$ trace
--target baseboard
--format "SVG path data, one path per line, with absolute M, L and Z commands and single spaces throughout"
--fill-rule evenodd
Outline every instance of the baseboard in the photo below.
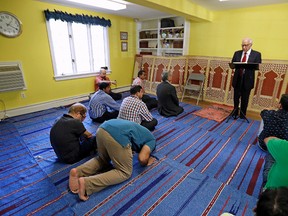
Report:
M 89 94 L 83 94 L 85 95 L 80 95 L 62 99 L 50 101 L 43 103 L 34 104 L 18 108 L 14 109 L 6 110 L 6 117 L 11 117 L 26 114 L 39 111 L 48 109 L 56 107 L 65 106 L 81 101 L 88 100 L 89 98 Z M 124 86 L 126 87 L 121 87 L 113 89 L 113 91 L 118 93 L 121 92 L 128 91 L 130 88 L 130 86 Z
M 11 117 L 26 114 L 39 111 L 44 110 L 51 108 L 57 107 L 64 106 L 75 103 L 81 101 L 88 100 L 89 98 L 87 94 L 83 95 L 75 96 L 71 97 L 57 100 L 49 101 L 44 103 L 40 103 L 26 106 L 14 109 L 7 110 L 6 112 L 6 116 Z
M 130 86 L 125 86 L 117 88 L 115 88 L 111 89 L 114 91 L 112 92 L 118 93 L 128 91 L 130 90 L 131 86 L 129 85 Z

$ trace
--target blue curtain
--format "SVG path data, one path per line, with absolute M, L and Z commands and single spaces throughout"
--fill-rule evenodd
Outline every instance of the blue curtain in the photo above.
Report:
M 64 21 L 69 22 L 75 22 L 84 24 L 99 25 L 105 27 L 111 27 L 111 23 L 110 19 L 106 20 L 106 19 L 102 17 L 103 18 L 93 16 L 83 15 L 76 14 L 74 15 L 70 13 L 54 10 L 54 12 L 47 9 L 44 12 L 46 20 L 52 19 Z

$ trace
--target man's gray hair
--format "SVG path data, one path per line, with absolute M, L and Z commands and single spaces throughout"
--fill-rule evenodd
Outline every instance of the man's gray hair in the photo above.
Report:
M 168 77 L 171 72 L 167 71 L 163 71 L 161 77 L 162 75 L 162 81 L 164 81 L 168 80 Z
M 252 45 L 253 44 L 253 40 L 252 39 L 247 37 L 248 38 L 245 38 L 241 41 L 244 42 L 248 43 Z

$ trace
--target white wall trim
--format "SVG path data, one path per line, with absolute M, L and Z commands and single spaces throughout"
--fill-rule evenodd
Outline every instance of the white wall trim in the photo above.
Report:
M 113 88 L 113 90 L 112 88 L 113 92 L 118 93 L 122 92 L 129 91 L 131 86 L 129 85 L 130 86 L 125 86 L 117 88 Z
M 83 95 L 75 96 L 68 98 L 61 99 L 45 102 L 43 103 L 33 104 L 26 106 L 14 109 L 11 109 L 6 111 L 6 115 L 9 117 L 21 115 L 39 111 L 48 109 L 61 106 L 65 106 L 73 103 L 78 102 L 85 100 L 89 100 L 87 99 L 89 98 L 87 94 Z
M 10 109 L 6 111 L 6 117 L 11 117 L 26 114 L 39 111 L 48 109 L 61 106 L 64 106 L 89 99 L 89 95 L 85 94 L 81 95 L 71 97 L 55 100 L 42 103 L 28 105 L 28 106 L 21 107 L 13 109 Z M 125 87 L 121 87 L 113 89 L 113 91 L 118 93 L 120 92 L 129 91 L 130 87 L 131 86 L 123 86 Z

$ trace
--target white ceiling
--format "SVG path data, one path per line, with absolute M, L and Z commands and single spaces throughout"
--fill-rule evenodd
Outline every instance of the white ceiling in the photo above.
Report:
M 113 14 L 138 19 L 144 19 L 157 18 L 171 16 L 171 14 L 163 13 L 163 12 L 152 9 L 139 5 L 134 4 L 127 2 L 127 8 L 123 10 L 115 11 L 104 9 L 88 6 L 84 6 L 81 4 L 72 3 L 64 0 L 39 0 L 42 1 L 53 3 L 80 8 L 101 12 L 109 14 Z M 242 8 L 249 7 L 264 5 L 277 4 L 284 3 L 288 3 L 288 0 L 227 0 L 223 1 L 215 0 L 188 0 L 210 10 L 222 10 Z M 180 0 L 174 0 L 177 1 L 182 1 Z
M 127 8 L 123 10 L 116 11 L 98 8 L 90 6 L 85 6 L 82 4 L 80 4 L 69 2 L 65 0 L 38 0 L 41 1 L 48 2 L 67 6 L 85 9 L 92 10 L 99 12 L 102 12 L 108 14 L 113 14 L 122 16 L 127 17 L 129 17 L 137 19 L 144 19 L 155 18 L 171 16 L 171 14 L 163 13 L 163 12 L 152 9 L 139 5 L 134 4 L 129 2 L 127 2 Z
M 265 5 L 277 4 L 284 3 L 288 3 L 288 0 L 225 0 L 221 1 L 217 0 L 190 0 L 190 1 L 208 9 L 213 10 L 221 10 L 234 9 L 251 7 Z

